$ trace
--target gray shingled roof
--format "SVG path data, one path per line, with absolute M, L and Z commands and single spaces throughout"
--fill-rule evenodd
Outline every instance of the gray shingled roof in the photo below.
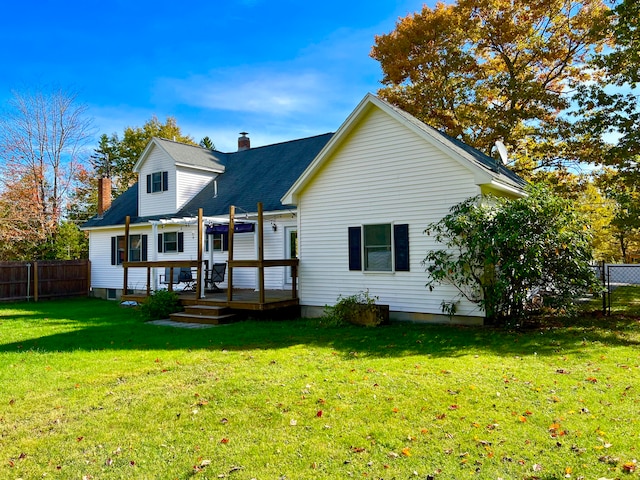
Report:
M 110 207 L 104 214 L 102 218 L 95 216 L 90 219 L 83 224 L 82 228 L 100 227 L 104 226 L 121 225 L 125 223 L 126 216 L 130 216 L 134 224 L 138 214 L 138 182 L 115 199 Z
M 220 172 L 224 171 L 224 167 L 220 162 L 219 157 L 219 153 L 199 146 L 195 146 L 173 141 L 158 137 L 152 139 L 174 159 L 176 163 L 198 167 Z
M 256 212 L 258 202 L 262 202 L 264 211 L 288 210 L 281 204 L 280 199 L 330 139 L 333 133 L 328 133 L 322 135 L 230 153 L 214 151 L 210 153 L 219 165 L 226 171 L 216 178 L 218 195 L 214 199 L 214 182 L 210 183 L 181 210 L 175 214 L 169 214 L 164 216 L 138 217 L 138 187 L 137 183 L 115 199 L 110 209 L 105 212 L 103 218 L 93 217 L 84 224 L 83 228 L 105 227 L 125 224 L 125 216 L 130 215 L 132 224 L 163 218 L 176 218 L 196 216 L 199 208 L 203 208 L 204 215 L 209 216 L 224 215 L 228 214 L 230 205 L 234 205 L 241 210 Z M 160 139 L 155 139 L 163 142 L 163 148 L 169 143 L 171 148 L 182 144 Z M 185 149 L 174 148 L 184 153 Z
M 262 202 L 264 211 L 287 210 L 291 207 L 284 207 L 279 199 L 283 196 L 331 138 L 333 133 L 327 134 L 261 147 L 259 147 L 224 155 L 223 163 L 226 168 L 225 173 L 217 177 L 217 197 L 214 197 L 214 182 L 210 183 L 179 212 L 177 216 L 187 216 L 196 215 L 198 208 L 202 207 L 205 216 L 228 215 L 230 205 L 234 205 L 242 211 L 255 212 L 258 202 Z

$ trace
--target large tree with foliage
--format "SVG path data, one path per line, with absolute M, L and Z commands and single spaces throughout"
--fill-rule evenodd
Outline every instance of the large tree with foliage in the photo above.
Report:
M 39 258 L 49 258 L 55 256 L 53 247 L 59 224 L 63 217 L 66 203 L 77 182 L 77 175 L 86 159 L 87 147 L 92 137 L 91 120 L 87 115 L 86 106 L 78 102 L 77 94 L 57 89 L 47 91 L 43 90 L 34 93 L 14 92 L 5 112 L 0 118 L 0 212 L 1 217 L 0 242 L 6 245 L 3 249 L 10 258 L 34 257 Z
M 152 137 L 159 137 L 193 145 L 197 145 L 191 136 L 183 134 L 174 117 L 167 117 L 164 124 L 155 115 L 141 127 L 126 127 L 121 140 L 116 133 L 108 137 L 104 134 L 94 156 L 99 159 L 95 164 L 99 172 L 109 173 L 116 181 L 117 193 L 121 193 L 137 181 L 137 176 L 133 172 L 133 167 L 137 161 Z
M 424 260 L 429 277 L 427 285 L 430 289 L 443 282 L 457 287 L 460 296 L 478 304 L 484 311 L 489 321 L 500 324 L 518 324 L 526 314 L 532 295 L 555 307 L 564 308 L 570 306 L 574 297 L 599 288 L 594 273 L 589 264 L 592 257 L 589 231 L 583 219 L 571 207 L 570 203 L 541 187 L 530 187 L 528 197 L 512 200 L 497 198 L 472 198 L 453 207 L 449 215 L 427 227 L 425 232 L 444 245 L 443 249 L 430 251 Z M 445 300 L 442 305 L 451 308 L 459 298 Z
M 450 6 L 439 2 L 434 9 L 424 6 L 421 12 L 400 19 L 391 33 L 376 37 L 371 56 L 380 62 L 383 72 L 381 96 L 406 110 L 427 123 L 489 154 L 496 140 L 501 139 L 522 161 L 519 167 L 520 171 L 552 166 L 563 166 L 568 159 L 573 159 L 575 147 L 565 141 L 570 126 L 559 114 L 569 107 L 570 97 L 567 93 L 568 83 L 588 79 L 593 72 L 585 68 L 586 59 L 601 47 L 605 37 L 602 25 L 608 21 L 607 10 L 603 0 L 533 0 L 526 2 L 514 2 L 510 0 L 459 0 Z
M 577 113 L 580 119 L 577 125 L 583 134 L 592 140 L 592 149 L 596 161 L 618 171 L 618 182 L 626 183 L 629 188 L 635 188 L 640 181 L 640 5 L 637 0 L 622 0 L 609 15 L 610 21 L 606 30 L 611 39 L 612 47 L 594 59 L 592 65 L 596 68 L 603 70 L 604 74 L 598 82 L 581 86 L 575 98 L 581 108 Z

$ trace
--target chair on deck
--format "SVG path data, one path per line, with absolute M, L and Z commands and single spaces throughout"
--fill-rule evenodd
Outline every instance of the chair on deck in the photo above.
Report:
M 173 277 L 171 278 L 171 267 L 165 267 L 165 271 L 164 278 L 160 280 L 164 284 L 179 285 L 177 284 L 183 283 L 186 285 L 182 289 L 186 291 L 195 290 L 195 281 L 190 267 L 182 267 L 173 269 Z
M 224 281 L 225 274 L 226 270 L 226 263 L 214 263 L 210 272 L 210 276 L 206 279 L 207 285 L 210 285 L 210 290 L 214 292 L 218 292 L 222 291 L 216 284 Z

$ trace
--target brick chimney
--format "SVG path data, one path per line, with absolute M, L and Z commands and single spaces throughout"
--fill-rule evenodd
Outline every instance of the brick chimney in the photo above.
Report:
M 248 136 L 248 132 L 240 132 L 240 136 L 241 135 L 238 139 L 238 151 L 242 151 L 250 149 L 250 140 Z
M 110 178 L 103 177 L 98 179 L 98 216 L 101 217 L 103 216 L 104 212 L 110 208 L 112 199 L 112 184 Z

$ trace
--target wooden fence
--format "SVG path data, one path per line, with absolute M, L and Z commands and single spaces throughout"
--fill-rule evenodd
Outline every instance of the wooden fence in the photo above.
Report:
M 90 287 L 90 260 L 70 260 L 67 261 L 4 262 L 0 262 L 0 301 L 35 300 L 46 298 L 81 296 L 88 296 Z

